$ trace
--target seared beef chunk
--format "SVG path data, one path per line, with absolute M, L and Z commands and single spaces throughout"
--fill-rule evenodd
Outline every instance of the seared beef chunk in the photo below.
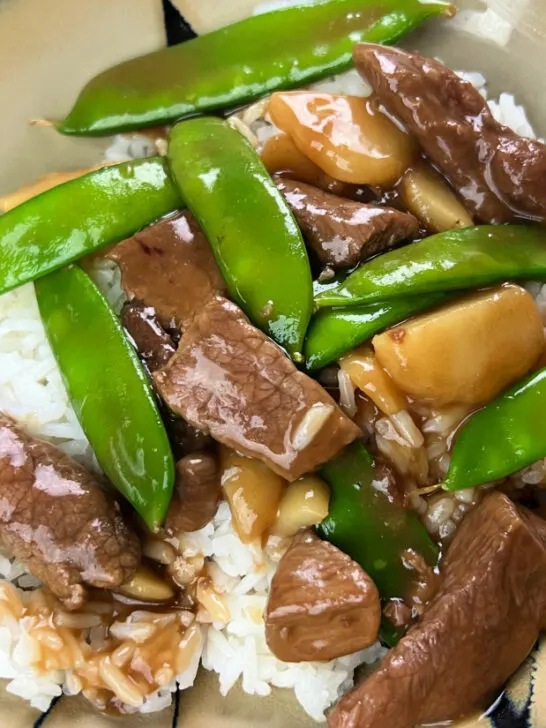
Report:
M 205 450 L 212 445 L 212 440 L 209 435 L 194 427 L 180 417 L 173 413 L 165 407 L 162 407 L 162 415 L 169 437 L 175 458 L 181 458 L 186 455 Z
M 122 274 L 122 285 L 130 299 L 135 298 L 154 308 L 161 324 L 165 329 L 185 327 L 213 295 L 225 291 L 224 282 L 216 263 L 207 239 L 193 216 L 188 211 L 176 216 L 156 223 L 115 246 L 108 256 L 120 265 Z
M 165 366 L 177 349 L 170 335 L 162 328 L 152 307 L 147 306 L 140 301 L 134 300 L 124 304 L 121 314 L 121 321 L 135 343 L 141 359 L 151 373 Z M 182 419 L 174 415 L 166 408 L 162 407 L 163 418 L 175 456 L 180 457 L 207 448 L 211 443 L 211 438 L 201 432 Z
M 248 456 L 259 458 L 283 477 L 293 480 L 329 459 L 347 444 L 359 436 L 360 429 L 343 414 L 336 404 L 319 384 L 296 369 L 280 348 L 252 325 L 236 305 L 220 297 L 214 297 L 184 333 L 177 352 L 165 368 L 154 374 L 156 386 L 167 405 L 176 413 L 217 440 Z
M 138 539 L 125 525 L 116 503 L 109 499 L 89 473 L 53 445 L 33 439 L 17 427 L 9 417 L 0 414 L 0 538 L 11 553 L 27 565 L 31 573 L 43 581 L 68 609 L 77 609 L 85 602 L 87 585 L 112 589 L 122 584 L 134 573 L 140 562 L 140 545 Z
M 353 267 L 362 261 L 405 240 L 414 237 L 419 229 L 419 223 L 411 214 L 398 211 L 393 208 L 369 205 L 338 197 L 306 184 L 278 178 L 277 185 L 288 203 L 308 243 L 316 254 L 320 262 L 335 269 L 344 269 Z
M 209 453 L 195 453 L 181 459 L 176 466 L 176 477 L 175 488 L 165 525 L 166 530 L 176 535 L 180 531 L 193 531 L 201 529 L 212 520 L 216 512 L 221 495 L 220 471 L 215 457 Z
M 121 322 L 133 340 L 138 350 L 140 356 L 150 372 L 152 372 L 165 366 L 176 350 L 172 338 L 160 325 L 153 308 L 139 301 L 136 300 L 124 303 L 121 313 Z
M 526 657 L 546 623 L 546 522 L 525 509 L 516 507 L 505 495 L 493 491 L 463 522 L 455 536 L 442 567 L 442 582 L 439 591 L 426 609 L 423 617 L 385 658 L 379 669 L 338 703 L 328 720 L 331 728 L 412 728 L 417 725 L 456 719 L 478 708 L 483 708 Z
M 439 62 L 401 49 L 371 44 L 362 44 L 355 47 L 354 57 L 357 68 L 369 82 L 389 111 L 399 118 L 416 138 L 431 161 L 436 164 L 459 194 L 470 213 L 483 223 L 515 222 L 522 217 L 544 222 L 546 218 L 546 145 L 523 137 L 495 121 L 484 99 L 477 90 Z
M 296 536 L 292 544 L 281 560 L 272 582 L 265 615 L 266 641 L 271 650 L 279 659 L 290 662 L 311 661 L 325 661 L 352 653 L 368 646 L 377 640 L 381 614 L 379 595 L 375 584 L 359 565 L 330 543 L 322 541 L 309 531 Z

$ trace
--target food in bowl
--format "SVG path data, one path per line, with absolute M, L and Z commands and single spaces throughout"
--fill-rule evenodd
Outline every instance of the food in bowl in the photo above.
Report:
M 540 183 L 546 157 L 543 143 L 512 131 L 476 87 L 434 59 L 386 45 L 429 15 L 454 12 L 449 4 L 399 0 L 381 4 L 333 0 L 275 11 L 109 70 L 88 84 L 58 132 L 85 135 L 120 133 L 109 154 L 137 139 L 154 153 L 62 178 L 58 173 L 4 200 L 0 228 L 1 353 L 0 428 L 2 673 L 9 689 L 45 711 L 55 694 L 81 694 L 100 710 L 125 714 L 162 710 L 176 689 L 191 689 L 199 665 L 218 673 L 223 694 L 241 678 L 245 691 L 264 696 L 273 686 L 291 688 L 309 715 L 336 728 L 406 728 L 463 717 L 488 706 L 529 653 L 546 622 L 545 526 L 542 491 L 546 483 L 544 294 L 546 201 Z M 353 670 L 363 663 L 374 668 L 353 687 Z M 319 81 L 349 67 L 353 57 L 356 71 Z

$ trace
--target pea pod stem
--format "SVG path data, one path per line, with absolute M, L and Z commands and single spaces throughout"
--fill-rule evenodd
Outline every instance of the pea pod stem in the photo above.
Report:
M 104 167 L 43 192 L 0 216 L 0 294 L 41 277 L 110 243 L 116 242 L 131 235 L 166 214 L 180 207 L 181 201 L 178 191 L 168 175 L 165 161 L 158 157 Z
M 337 287 L 320 293 L 315 300 L 319 308 L 337 306 L 355 306 L 393 300 L 402 297 L 467 289 L 514 279 L 546 280 L 546 231 L 541 227 L 508 226 L 481 226 L 447 231 L 380 256 L 363 265 L 351 274 Z
M 502 479 L 546 457 L 546 428 L 544 422 L 544 413 L 546 409 L 546 367 L 530 376 L 469 418 L 463 425 L 456 436 L 448 472 L 442 488 L 452 491 L 468 488 Z
M 166 516 L 174 483 L 174 462 L 168 438 L 148 379 L 119 321 L 91 279 L 78 266 L 71 266 L 44 277 L 36 285 L 38 304 L 47 335 L 75 412 L 103 470 L 114 485 L 130 502 L 152 530 L 157 530 Z
M 170 136 L 168 156 L 172 172 L 183 198 L 205 231 L 232 298 L 243 308 L 253 323 L 271 336 L 297 360 L 301 361 L 303 340 L 312 311 L 312 280 L 307 252 L 299 229 L 284 199 L 266 170 L 257 153 L 242 135 L 220 119 L 203 117 L 182 122 L 174 127 Z
M 67 118 L 56 126 L 64 134 L 101 135 L 169 123 L 187 116 L 230 108 L 249 102 L 275 90 L 295 87 L 347 69 L 352 66 L 352 49 L 357 42 L 392 42 L 428 18 L 440 14 L 453 15 L 455 6 L 440 0 L 429 2 L 422 0 L 330 0 L 323 2 L 279 9 L 252 17 L 235 24 L 170 48 L 160 50 L 115 66 L 94 78 L 82 91 Z

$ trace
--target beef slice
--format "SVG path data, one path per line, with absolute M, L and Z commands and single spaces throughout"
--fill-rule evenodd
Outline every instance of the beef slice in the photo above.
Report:
M 280 562 L 273 578 L 265 614 L 265 630 L 268 646 L 279 659 L 289 662 L 314 661 L 326 661 L 364 649 L 377 640 L 381 616 L 381 609 L 378 590 L 372 580 L 358 564 L 332 544 L 321 540 L 309 531 L 297 535 Z
M 312 249 L 321 263 L 334 269 L 347 269 L 405 240 L 411 239 L 419 232 L 419 223 L 413 215 L 388 207 L 361 203 L 339 197 L 309 185 L 285 179 L 277 179 L 277 185 L 288 203 L 308 244 Z
M 53 445 L 30 437 L 7 416 L 0 414 L 0 538 L 13 555 L 26 564 L 32 574 L 43 581 L 68 609 L 80 608 L 86 599 L 86 586 L 114 589 L 131 577 L 140 564 L 140 543 L 124 522 L 117 504 L 109 498 L 91 474 Z
M 354 48 L 354 58 L 357 69 L 369 82 L 381 101 L 413 134 L 430 160 L 437 166 L 461 198 L 469 212 L 481 223 L 502 223 L 533 220 L 543 223 L 546 219 L 546 188 L 543 182 L 546 175 L 546 147 L 543 143 L 523 137 L 495 120 L 485 100 L 476 89 L 438 61 L 402 49 L 372 44 L 360 44 Z
M 176 465 L 176 478 L 174 491 L 165 524 L 166 530 L 171 533 L 188 532 L 199 530 L 209 523 L 215 516 L 222 494 L 219 465 L 215 456 L 209 453 L 197 452 L 180 459 Z
M 220 442 L 248 456 L 259 458 L 285 479 L 294 480 L 303 474 L 316 468 L 361 434 L 359 428 L 345 416 L 334 401 L 318 383 L 298 370 L 277 345 L 252 325 L 237 306 L 221 297 L 216 297 L 210 301 L 183 336 L 176 354 L 164 368 L 154 374 L 155 385 L 167 405 L 191 424 Z
M 108 253 L 108 257 L 120 265 L 122 276 L 122 285 L 130 300 L 136 298 L 154 309 L 163 328 L 168 329 L 185 328 L 212 296 L 225 292 L 224 282 L 216 263 L 209 243 L 197 222 L 191 213 L 185 212 L 176 216 L 160 221 L 118 244 Z
M 161 327 L 154 309 L 135 299 L 124 304 L 121 313 L 121 323 L 127 331 L 135 344 L 141 359 L 151 373 L 166 364 L 175 352 L 176 348 L 170 335 Z
M 465 519 L 456 533 L 441 569 L 442 579 L 439 591 L 426 608 L 423 617 L 387 655 L 378 670 L 339 702 L 329 717 L 330 728 L 413 728 L 418 725 L 455 720 L 476 710 L 486 708 L 509 677 L 526 658 L 546 623 L 546 522 L 526 509 L 518 507 L 503 494 L 492 491 Z

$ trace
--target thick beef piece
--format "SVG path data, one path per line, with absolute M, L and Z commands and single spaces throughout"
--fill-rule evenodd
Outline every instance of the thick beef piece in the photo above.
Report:
M 160 325 L 154 309 L 137 300 L 125 302 L 121 312 L 121 322 L 133 340 L 138 350 L 140 356 L 150 372 L 157 370 L 165 365 L 177 350 L 171 337 Z
M 119 264 L 122 272 L 122 285 L 130 299 L 136 298 L 154 309 L 163 328 L 184 328 L 201 309 L 212 296 L 225 291 L 225 285 L 206 237 L 191 213 L 184 213 L 156 223 L 115 246 L 107 255 Z
M 546 218 L 546 145 L 523 137 L 495 121 L 484 99 L 477 90 L 439 62 L 401 49 L 371 44 L 362 44 L 355 47 L 354 57 L 357 68 L 369 82 L 389 111 L 399 118 L 416 138 L 431 161 L 437 165 L 461 197 L 467 208 L 481 223 L 513 222 L 524 217 L 544 222 Z
M 309 531 L 296 536 L 290 547 L 281 560 L 272 582 L 265 615 L 265 630 L 268 647 L 279 659 L 290 662 L 311 661 L 326 661 L 361 650 L 377 640 L 381 616 L 381 610 L 378 590 L 373 582 L 357 563 L 330 543 L 322 541 Z
M 328 720 L 331 728 L 412 728 L 417 725 L 457 719 L 479 708 L 483 708 L 527 656 L 542 629 L 546 628 L 546 522 L 525 509 L 516 507 L 506 496 L 494 491 L 465 519 L 455 536 L 442 567 L 443 577 L 440 590 L 426 609 L 423 617 L 385 658 L 379 669 L 338 703 Z
M 260 459 L 285 478 L 293 480 L 328 460 L 342 448 L 361 434 L 359 428 L 343 414 L 334 401 L 317 382 L 298 371 L 277 345 L 252 326 L 239 308 L 225 299 L 216 296 L 203 310 L 183 335 L 177 352 L 165 368 L 154 374 L 155 383 L 166 404 L 176 413 L 217 440 L 246 455 Z
M 335 269 L 351 268 L 370 257 L 416 235 L 419 229 L 419 223 L 413 215 L 388 207 L 364 204 L 335 196 L 306 184 L 278 178 L 277 185 L 288 203 L 301 229 L 308 244 L 316 254 L 320 262 Z
M 220 472 L 216 458 L 212 454 L 196 452 L 181 459 L 176 466 L 176 479 L 174 492 L 164 528 L 170 533 L 189 532 L 199 530 L 209 523 L 214 518 L 221 496 L 221 489 Z
M 165 366 L 176 351 L 176 347 L 170 334 L 164 330 L 158 320 L 154 309 L 135 299 L 124 304 L 121 313 L 121 319 L 122 323 L 136 345 L 140 358 L 151 373 Z M 163 418 L 175 456 L 182 457 L 187 454 L 202 450 L 209 446 L 211 442 L 210 438 L 192 426 L 163 407 L 162 412 Z
M 192 426 L 182 418 L 173 413 L 165 407 L 162 407 L 162 418 L 165 424 L 175 458 L 182 458 L 186 455 L 208 449 L 213 443 L 209 435 Z
M 17 427 L 10 418 L 0 414 L 0 539 L 13 554 L 27 565 L 31 573 L 43 581 L 68 609 L 78 609 L 86 599 L 86 585 L 112 589 L 122 584 L 133 574 L 140 562 L 140 545 L 138 539 L 125 525 L 116 503 L 110 500 L 88 472 L 53 445 L 33 439 Z

